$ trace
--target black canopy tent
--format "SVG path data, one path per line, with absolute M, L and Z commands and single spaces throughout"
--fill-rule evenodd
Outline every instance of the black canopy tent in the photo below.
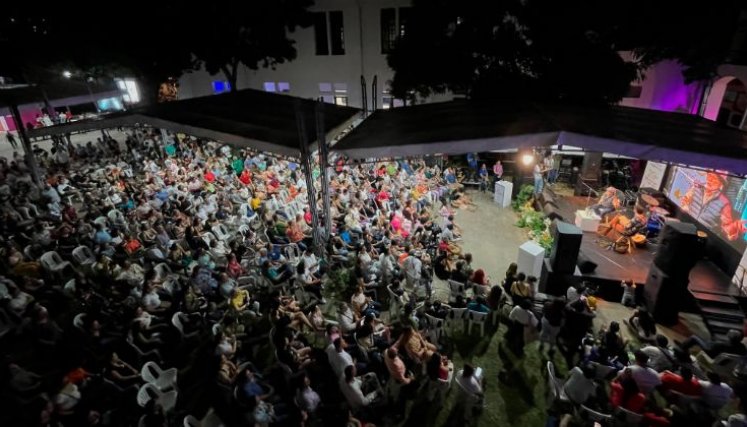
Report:
M 197 98 L 153 105 L 80 121 L 30 130 L 28 135 L 33 138 L 124 126 L 144 125 L 211 139 L 239 147 L 247 147 L 293 158 L 300 158 L 299 136 L 296 111 L 302 111 L 306 140 L 316 142 L 317 138 L 314 113 L 317 101 L 248 89 L 232 93 Z M 331 104 L 322 104 L 325 134 L 329 137 L 350 125 L 359 116 L 360 110 Z
M 462 100 L 377 111 L 337 143 L 332 149 L 354 159 L 421 156 L 431 154 L 453 154 L 558 145 L 580 147 L 586 150 L 608 152 L 640 159 L 682 164 L 704 168 L 723 170 L 740 175 L 747 175 L 747 134 L 736 129 L 728 128 L 698 116 L 625 107 L 591 107 L 498 100 L 484 101 L 471 101 Z
M 29 137 L 40 137 L 124 126 L 144 125 L 219 141 L 237 147 L 247 147 L 296 159 L 302 163 L 308 188 L 315 188 L 312 176 L 311 154 L 321 139 L 329 140 L 359 117 L 360 109 L 321 103 L 317 101 L 253 90 L 243 90 L 236 92 L 159 104 L 85 120 L 30 130 Z M 316 193 L 309 190 L 308 195 L 314 231 L 315 250 L 322 249 L 323 230 L 316 207 Z M 324 208 L 328 212 L 328 203 Z

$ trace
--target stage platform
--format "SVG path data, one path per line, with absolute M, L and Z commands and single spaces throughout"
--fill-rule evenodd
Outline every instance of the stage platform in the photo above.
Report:
M 657 245 L 649 242 L 644 248 L 636 248 L 630 253 L 621 254 L 606 248 L 612 242 L 608 239 L 601 237 L 596 232 L 584 232 L 581 247 L 581 253 L 591 261 L 597 264 L 596 270 L 592 273 L 582 274 L 584 279 L 599 282 L 619 282 L 625 279 L 630 279 L 638 283 L 644 283 L 646 279 L 657 249 Z M 560 213 L 566 222 L 573 223 L 576 211 L 580 209 L 586 209 L 587 197 L 565 196 L 559 196 L 555 198 Z

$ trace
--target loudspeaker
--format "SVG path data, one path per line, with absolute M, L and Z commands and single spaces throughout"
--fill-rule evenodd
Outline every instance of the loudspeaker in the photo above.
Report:
M 556 220 L 563 221 L 563 218 L 558 209 L 554 204 L 550 203 L 546 203 L 543 207 L 543 212 L 545 216 L 551 220 Z
M 671 276 L 656 265 L 651 265 L 643 292 L 647 308 L 657 322 L 666 325 L 673 325 L 678 323 L 678 316 L 682 302 L 686 300 L 686 296 L 688 284 L 688 277 L 679 275 L 675 276 Z
M 695 264 L 703 255 L 703 247 L 697 234 L 697 227 L 693 224 L 684 222 L 674 221 L 672 222 L 667 222 L 659 237 L 659 248 L 654 260 L 654 264 L 660 268 L 660 270 L 670 276 L 682 276 L 687 279 L 689 272 Z
M 577 262 L 577 266 L 582 274 L 588 274 L 594 272 L 598 265 L 585 256 L 584 252 L 579 251 Z
M 573 274 L 575 270 L 583 234 L 582 230 L 574 225 L 556 219 L 551 226 L 552 233 L 554 240 L 549 259 L 553 272 L 560 274 Z

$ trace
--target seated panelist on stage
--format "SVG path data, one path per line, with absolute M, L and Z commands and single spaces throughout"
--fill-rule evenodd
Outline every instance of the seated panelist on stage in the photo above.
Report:
M 599 217 L 603 217 L 607 214 L 612 212 L 620 208 L 620 200 L 618 196 L 618 191 L 615 187 L 609 186 L 605 191 L 600 197 L 598 202 L 590 207 L 592 211 L 596 213 Z
M 602 235 L 606 235 L 613 230 L 622 235 L 632 235 L 637 233 L 641 230 L 646 227 L 648 218 L 644 209 L 640 206 L 636 206 L 633 218 L 629 218 L 621 214 L 616 216 L 610 221 L 608 230 Z

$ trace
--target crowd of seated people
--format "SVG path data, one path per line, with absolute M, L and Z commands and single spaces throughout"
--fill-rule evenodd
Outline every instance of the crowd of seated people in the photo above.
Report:
M 404 415 L 406 399 L 444 399 L 444 387 L 458 388 L 466 420 L 484 405 L 485 371 L 467 364 L 456 373 L 445 329 L 498 319 L 506 324 L 505 347 L 519 357 L 537 339 L 551 360 L 556 347 L 571 365 L 568 388 L 575 403 L 584 403 L 596 396 L 588 364 L 602 364 L 618 371 L 618 406 L 636 400 L 630 377 L 643 394 L 662 387 L 649 373 L 647 362 L 668 374 L 666 382 L 680 388 L 676 375 L 690 381 L 680 362 L 669 362 L 670 349 L 658 336 L 632 358 L 626 356 L 630 345 L 619 339 L 619 326 L 611 325 L 599 336 L 590 336 L 594 307 L 582 288 L 566 300 L 548 301 L 541 311 L 535 308 L 537 278 L 525 276 L 512 264 L 501 283 L 494 283 L 462 248 L 461 228 L 456 224 L 458 209 L 475 209 L 449 167 L 442 171 L 421 161 L 352 165 L 337 162 L 330 180 L 332 230 L 327 246 L 315 247 L 306 180 L 298 164 L 247 150 L 234 150 L 216 143 L 173 134 L 164 142 L 160 133 L 139 129 L 125 138 L 126 151 L 110 138 L 70 150 L 69 160 L 37 154 L 44 179 L 39 187 L 30 180 L 27 165 L 18 158 L 0 162 L 0 201 L 2 208 L 0 260 L 4 265 L 0 289 L 2 330 L 4 402 L 21 409 L 2 413 L 9 425 L 182 425 L 183 418 L 218 418 L 227 425 L 362 425 Z M 725 383 L 715 372 L 698 373 L 704 401 L 713 408 L 725 401 Z M 438 301 L 433 291 L 434 276 L 451 283 L 449 301 Z M 712 357 L 725 349 L 703 340 L 682 343 L 682 353 L 698 345 Z M 332 273 L 349 280 L 329 290 Z

